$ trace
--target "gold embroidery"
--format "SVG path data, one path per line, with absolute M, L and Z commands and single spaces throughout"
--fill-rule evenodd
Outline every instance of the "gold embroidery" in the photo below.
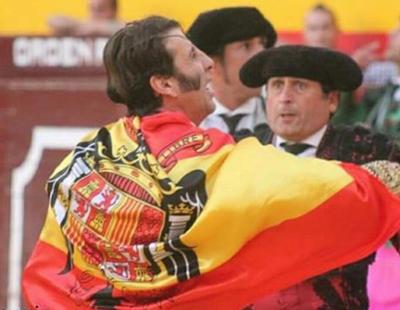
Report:
M 375 161 L 362 165 L 363 167 L 373 175 L 380 179 L 382 183 L 384 183 L 388 188 L 390 190 L 396 195 L 400 195 L 400 164 L 384 160 Z

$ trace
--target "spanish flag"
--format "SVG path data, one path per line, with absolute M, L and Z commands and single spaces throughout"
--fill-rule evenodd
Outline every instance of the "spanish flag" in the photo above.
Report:
M 261 144 L 251 137 L 235 145 L 230 137 L 216 130 L 200 130 L 181 113 L 162 112 L 145 118 L 126 117 L 85 137 L 55 171 L 48 182 L 49 210 L 40 238 L 24 271 L 23 284 L 25 300 L 31 309 L 184 309 L 241 309 L 261 297 L 337 267 L 361 259 L 375 250 L 400 229 L 400 200 L 392 194 L 371 174 L 355 165 L 312 159 L 302 159 Z

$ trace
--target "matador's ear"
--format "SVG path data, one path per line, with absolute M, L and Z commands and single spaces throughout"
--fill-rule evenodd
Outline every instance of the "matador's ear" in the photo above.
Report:
M 155 93 L 161 96 L 169 96 L 176 97 L 178 93 L 177 94 L 176 88 L 174 84 L 173 77 L 169 77 L 162 75 L 154 75 L 150 77 L 150 85 Z

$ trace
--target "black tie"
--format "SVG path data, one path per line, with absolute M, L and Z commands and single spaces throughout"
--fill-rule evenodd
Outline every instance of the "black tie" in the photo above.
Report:
M 311 147 L 313 147 L 309 144 L 303 143 L 296 143 L 292 144 L 284 142 L 283 141 L 280 145 L 285 151 L 295 155 L 297 155 L 303 152 L 307 149 Z
M 246 114 L 238 114 L 231 116 L 229 116 L 222 114 L 220 116 L 224 121 L 228 128 L 228 130 L 229 134 L 233 135 L 239 122 L 245 115 Z

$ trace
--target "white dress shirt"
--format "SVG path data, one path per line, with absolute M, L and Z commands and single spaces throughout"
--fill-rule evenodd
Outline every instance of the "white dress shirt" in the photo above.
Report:
M 251 98 L 243 104 L 234 110 L 230 110 L 223 105 L 214 97 L 214 102 L 216 107 L 214 112 L 207 116 L 200 125 L 201 128 L 215 128 L 219 129 L 224 132 L 228 132 L 228 128 L 224 121 L 220 115 L 232 116 L 239 114 L 245 114 L 240 120 L 237 126 L 235 131 L 242 129 L 249 129 L 253 131 L 255 126 L 261 123 L 266 123 L 266 116 L 264 108 L 265 103 L 263 98 L 261 96 Z
M 301 157 L 316 157 L 316 155 L 317 149 L 327 128 L 327 124 L 319 130 L 307 138 L 301 141 L 296 141 L 296 143 L 303 143 L 311 145 L 311 147 L 310 147 L 301 153 L 296 156 Z M 294 142 L 286 140 L 283 138 L 277 135 L 275 135 L 273 141 L 273 145 L 279 149 L 284 151 L 284 148 L 280 145 L 283 143 L 294 143 Z

